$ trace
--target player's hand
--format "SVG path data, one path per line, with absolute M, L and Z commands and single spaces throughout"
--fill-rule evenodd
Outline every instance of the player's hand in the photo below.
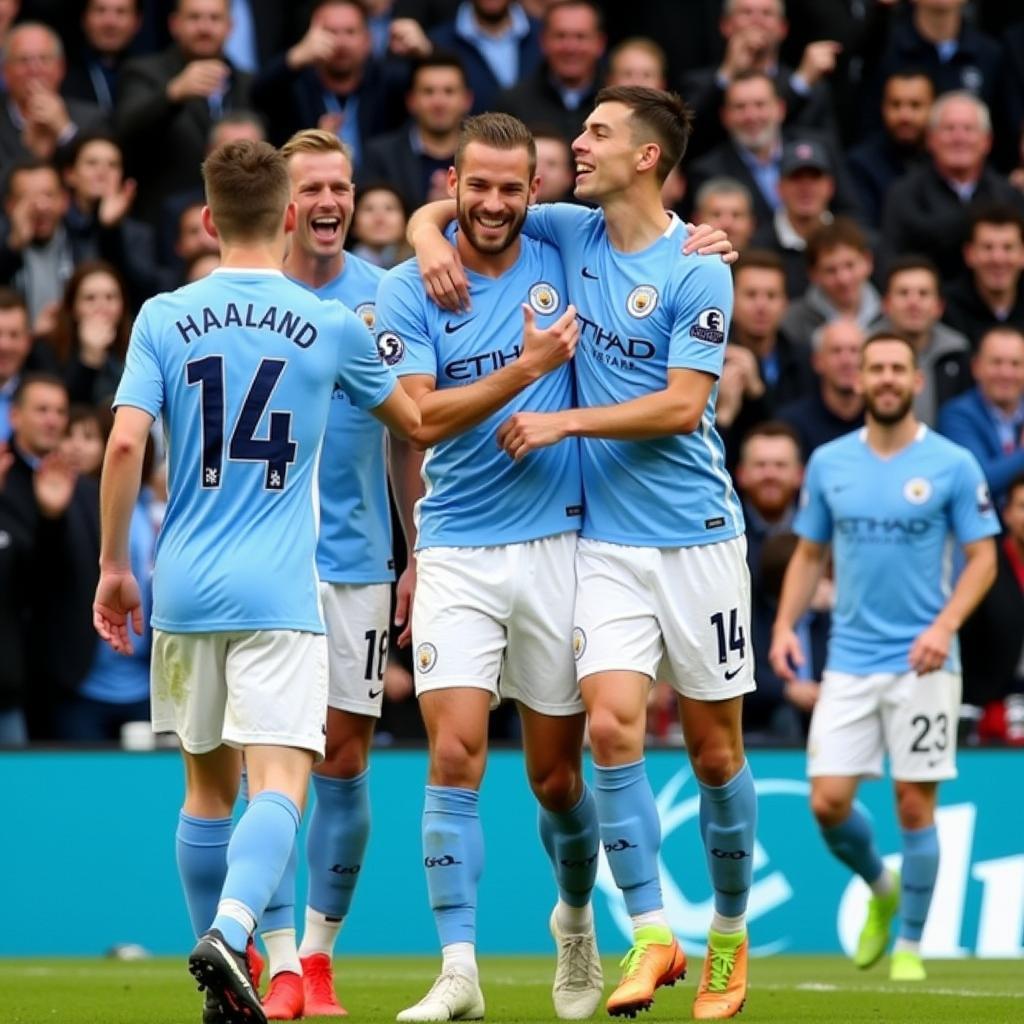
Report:
M 823 77 L 831 73 L 835 70 L 837 59 L 843 48 L 839 42 L 831 40 L 823 40 L 810 43 L 804 51 L 797 73 L 807 84 L 812 86 Z
M 178 75 L 171 79 L 167 86 L 167 96 L 173 103 L 195 98 L 208 98 L 223 88 L 230 73 L 228 66 L 223 60 L 211 58 L 191 61 Z
M 547 328 L 539 328 L 536 324 L 536 315 L 532 307 L 524 303 L 522 307 L 524 324 L 523 331 L 523 351 L 521 359 L 541 376 L 563 365 L 573 357 L 579 338 L 579 325 L 576 319 L 576 308 L 571 304 L 556 321 Z
M 908 660 L 911 667 L 919 676 L 941 669 L 947 658 L 952 639 L 952 631 L 938 622 L 934 622 L 923 633 L 919 635 L 912 646 Z
M 732 265 L 739 257 L 739 253 L 734 248 L 725 231 L 707 224 L 695 225 L 687 223 L 688 236 L 684 242 L 682 253 L 689 255 L 695 252 L 702 256 L 720 254 L 724 263 Z
M 420 24 L 413 17 L 395 18 L 391 23 L 389 30 L 389 52 L 396 57 L 407 58 L 422 58 L 432 53 L 433 46 Z
M 396 643 L 399 648 L 407 647 L 411 641 L 411 615 L 416 583 L 416 569 L 415 558 L 411 556 L 405 569 L 399 577 L 396 588 L 396 608 L 394 618 L 396 626 L 403 627 L 397 638 Z
M 414 245 L 421 276 L 428 294 L 437 306 L 452 312 L 468 311 L 471 307 L 468 281 L 457 250 L 438 232 L 422 232 L 418 232 Z
M 134 651 L 129 631 L 129 619 L 135 635 L 142 635 L 143 626 L 140 589 L 132 573 L 126 570 L 116 571 L 106 570 L 101 573 L 93 605 L 93 623 L 98 634 L 117 653 L 129 655 Z
M 101 198 L 97 212 L 98 221 L 102 227 L 109 228 L 115 226 L 121 222 L 129 211 L 134 201 L 137 191 L 137 183 L 131 179 L 124 179 L 118 188 Z
M 311 26 L 301 40 L 286 52 L 286 62 L 289 68 L 294 71 L 321 62 L 328 60 L 333 56 L 335 48 L 335 40 L 333 34 L 320 26 Z
M 561 415 L 557 413 L 520 412 L 512 416 L 500 426 L 497 436 L 498 444 L 514 461 L 520 461 L 532 451 L 556 444 L 567 436 Z
M 784 687 L 784 696 L 789 702 L 802 711 L 810 713 L 819 699 L 820 687 L 817 682 L 806 680 L 795 680 L 786 683 Z
M 793 683 L 797 679 L 795 669 L 804 665 L 805 659 L 801 644 L 794 631 L 790 629 L 776 629 L 773 633 L 769 654 L 769 658 L 772 668 L 784 683 Z
M 75 469 L 67 459 L 57 451 L 43 458 L 33 475 L 33 488 L 36 501 L 43 516 L 48 519 L 56 519 L 63 515 L 70 504 L 73 497 L 77 476 Z

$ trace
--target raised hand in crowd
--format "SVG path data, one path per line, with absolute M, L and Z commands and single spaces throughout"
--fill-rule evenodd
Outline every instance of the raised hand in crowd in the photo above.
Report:
M 287 66 L 292 70 L 296 71 L 330 59 L 335 49 L 335 40 L 333 34 L 321 26 L 312 24 L 303 37 L 287 51 L 285 58 Z
M 57 451 L 43 458 L 33 476 L 33 489 L 40 512 L 46 519 L 56 519 L 63 515 L 71 503 L 74 493 L 77 474 L 69 461 Z
M 55 151 L 59 140 L 72 124 L 65 103 L 59 94 L 51 90 L 41 83 L 35 82 L 30 87 L 31 91 L 25 110 L 25 125 L 22 135 L 22 141 L 26 148 L 37 157 L 47 159 L 51 157 Z
M 397 18 L 391 22 L 389 30 L 389 52 L 394 56 L 402 58 L 420 58 L 429 55 L 433 50 L 433 46 L 420 24 L 413 18 Z
M 36 203 L 31 195 L 24 195 L 11 204 L 7 211 L 8 221 L 8 234 L 6 242 L 9 249 L 19 252 L 31 243 L 35 235 Z
M 764 394 L 765 386 L 761 377 L 757 360 L 753 352 L 741 345 L 731 344 L 726 347 L 716 408 L 716 419 L 720 426 L 727 427 L 733 423 L 741 410 L 745 400 L 757 399 Z
M 56 328 L 60 309 L 60 300 L 55 300 L 41 307 L 32 325 L 32 333 L 34 337 L 42 337 L 51 335 Z
M 174 103 L 179 103 L 196 98 L 208 98 L 224 89 L 229 75 L 229 68 L 225 61 L 215 58 L 190 61 L 182 71 L 168 82 L 166 89 L 167 98 Z
M 740 73 L 762 66 L 773 54 L 772 40 L 769 34 L 760 28 L 751 27 L 733 32 L 727 39 L 725 52 L 719 70 L 719 75 L 729 81 Z
M 132 179 L 125 178 L 119 183 L 112 181 L 110 190 L 101 197 L 97 210 L 97 216 L 100 224 L 106 228 L 114 227 L 122 221 L 129 212 L 136 196 L 137 190 L 137 183 Z
M 839 42 L 830 40 L 820 40 L 808 44 L 804 51 L 797 73 L 808 86 L 812 86 L 825 77 L 832 74 L 835 70 L 838 58 L 843 48 Z

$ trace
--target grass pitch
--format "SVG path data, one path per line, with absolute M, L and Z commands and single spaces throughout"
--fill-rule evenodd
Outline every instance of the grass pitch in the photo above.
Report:
M 920 986 L 889 984 L 884 962 L 870 972 L 858 972 L 842 958 L 781 956 L 753 962 L 748 1002 L 740 1020 L 744 1024 L 760 1021 L 895 1024 L 1019 1024 L 1024 1021 L 1024 961 L 944 961 L 928 963 L 929 979 Z M 124 962 L 97 959 L 0 960 L 0 1020 L 7 1024 L 194 1024 L 200 1020 L 201 1000 L 181 958 Z M 436 958 L 352 957 L 336 960 L 339 993 L 355 1024 L 382 1024 L 393 1021 L 396 1012 L 420 998 L 433 980 L 438 966 Z M 554 1021 L 550 993 L 553 959 L 531 957 L 483 957 L 481 975 L 489 1022 L 511 1024 Z M 637 1021 L 680 1021 L 689 1019 L 700 963 L 691 961 L 687 982 L 659 991 L 653 1011 Z M 606 993 L 619 973 L 615 962 L 605 959 Z M 594 1020 L 611 1020 L 601 1013 Z

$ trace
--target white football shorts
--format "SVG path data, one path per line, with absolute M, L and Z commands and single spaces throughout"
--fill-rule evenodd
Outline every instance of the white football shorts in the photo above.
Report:
M 380 718 L 383 699 L 383 678 L 388 656 L 391 584 L 365 584 L 351 585 L 320 582 L 320 596 L 327 633 L 329 664 L 329 678 L 328 707 L 374 718 Z
M 918 676 L 913 670 L 905 673 L 875 673 L 864 677 L 826 670 L 812 718 L 808 742 L 808 776 L 881 777 L 885 755 L 888 751 L 892 778 L 899 781 L 928 782 L 955 778 L 957 774 L 955 760 L 962 677 L 957 673 L 941 670 Z
M 750 623 L 750 583 L 744 536 L 712 544 L 681 548 L 627 546 L 581 538 L 577 550 L 577 593 L 573 643 L 578 679 L 604 671 L 632 671 L 667 680 L 680 695 L 699 700 L 720 701 L 755 690 Z
M 553 716 L 571 715 L 584 711 L 574 673 L 571 640 L 575 586 L 575 531 L 535 540 L 494 547 L 432 547 L 417 552 L 417 581 L 413 612 L 414 669 L 417 695 L 436 689 L 468 687 L 490 690 L 496 703 L 502 698 L 513 699 L 540 713 Z
M 224 744 L 239 748 L 251 745 L 276 745 L 311 750 L 322 760 L 325 745 L 328 678 L 327 640 L 323 634 L 285 630 L 201 633 L 172 633 L 154 630 L 151 664 L 152 723 L 154 732 L 176 732 L 185 751 L 194 754 L 206 753 Z

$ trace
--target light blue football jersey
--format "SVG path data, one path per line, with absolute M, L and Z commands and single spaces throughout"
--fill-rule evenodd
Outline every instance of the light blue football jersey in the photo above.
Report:
M 716 379 L 697 432 L 637 442 L 591 438 L 580 439 L 585 502 L 583 537 L 621 544 L 670 548 L 709 544 L 733 538 L 744 531 L 742 511 L 725 464 L 723 444 L 714 426 L 715 403 L 732 309 L 732 274 L 719 257 L 683 256 L 684 225 L 675 217 L 663 236 L 641 252 L 621 253 L 610 245 L 602 212 L 568 204 L 548 204 L 531 208 L 524 231 L 558 246 L 563 262 L 571 301 L 579 312 L 581 335 L 574 362 L 578 402 L 581 407 L 612 406 L 664 389 L 670 367 L 704 371 Z
M 145 302 L 136 321 L 115 405 L 135 406 L 163 420 L 168 439 L 169 503 L 157 546 L 153 583 L 153 625 L 161 630 L 186 633 L 266 629 L 286 629 L 323 632 L 316 573 L 317 515 L 316 476 L 334 383 L 340 383 L 358 406 L 371 409 L 387 399 L 397 381 L 383 364 L 365 323 L 338 302 L 324 302 L 277 271 L 220 269 L 202 280 Z
M 340 384 L 334 387 L 320 467 L 320 537 L 316 556 L 321 580 L 332 583 L 353 584 L 387 583 L 394 579 L 391 520 L 388 496 L 386 461 L 387 440 L 385 427 L 374 417 L 355 405 Z M 347 252 L 341 275 L 314 291 L 320 298 L 337 300 L 353 311 L 373 330 L 377 287 L 385 271 Z
M 932 623 L 951 595 L 954 541 L 964 544 L 997 534 L 1000 528 L 981 469 L 972 454 L 922 425 L 914 442 L 890 458 L 882 458 L 867 445 L 866 427 L 817 448 L 810 458 L 794 532 L 816 543 L 832 543 L 837 605 L 833 613 L 827 664 L 831 670 L 856 675 L 909 672 L 908 655 L 915 639 Z M 955 642 L 945 668 L 960 670 Z
M 515 411 L 557 411 L 573 405 L 572 370 L 566 365 L 542 377 L 477 426 L 429 449 L 422 468 L 427 491 L 417 506 L 419 549 L 440 546 L 494 546 L 526 541 L 578 529 L 581 517 L 581 487 L 577 441 L 568 439 L 514 462 L 497 446 L 497 429 Z M 523 319 L 521 303 L 531 304 L 539 327 L 549 327 L 567 308 L 565 281 L 559 256 L 550 246 L 523 237 L 520 255 L 513 267 L 494 280 L 469 271 L 473 308 L 467 313 L 451 314 L 437 307 L 425 293 L 415 260 L 407 261 L 387 273 L 378 291 L 376 328 L 379 349 L 398 374 L 434 376 L 438 391 L 467 385 L 502 368 L 521 354 Z

